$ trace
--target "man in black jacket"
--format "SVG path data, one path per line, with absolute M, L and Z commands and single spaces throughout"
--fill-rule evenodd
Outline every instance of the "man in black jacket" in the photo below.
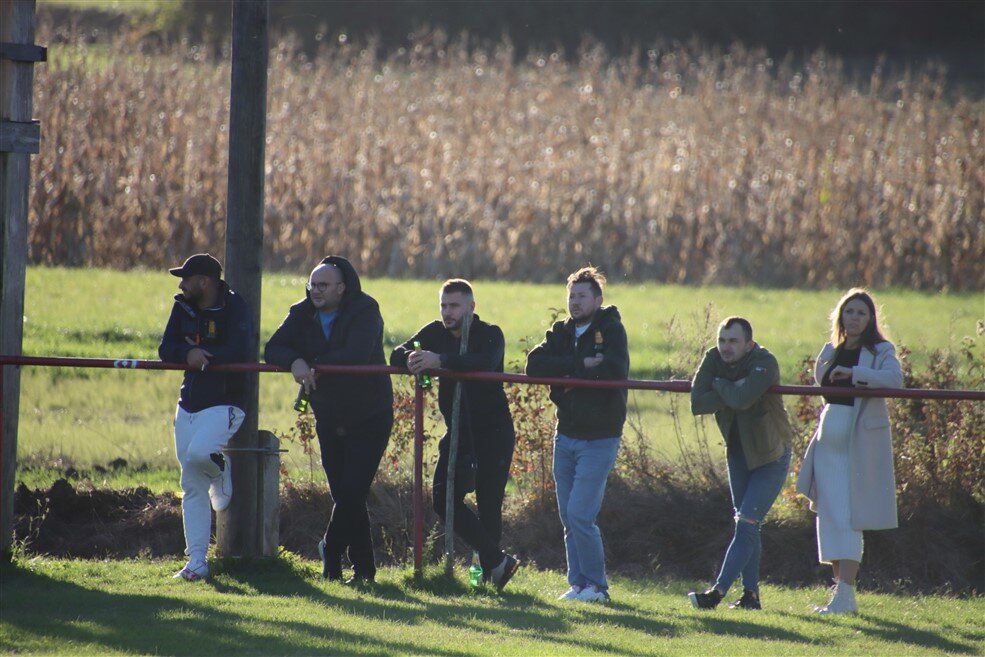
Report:
M 483 573 L 501 590 L 517 570 L 518 560 L 500 549 L 502 529 L 502 506 L 515 444 L 515 433 L 502 382 L 464 382 L 460 400 L 458 466 L 456 470 L 454 518 L 455 532 L 478 552 Z M 396 347 L 389 358 L 392 366 L 405 367 L 415 375 L 430 370 L 478 371 L 503 372 L 505 341 L 501 329 L 473 315 L 466 354 L 460 354 L 464 321 L 475 309 L 473 288 L 466 280 L 452 278 L 442 285 L 440 295 L 441 319 L 427 324 L 405 343 Z M 439 382 L 439 406 L 448 430 L 439 443 L 439 457 L 433 477 L 433 507 L 441 518 L 445 518 L 449 441 L 455 387 L 462 384 L 454 380 Z M 478 516 L 464 502 L 464 496 L 470 491 L 471 465 L 475 465 L 474 484 Z M 414 347 L 415 342 L 420 342 L 420 350 Z
M 563 524 L 570 587 L 559 599 L 601 602 L 609 601 L 601 533 L 596 523 L 603 499 L 607 477 L 615 463 L 627 410 L 627 389 L 601 389 L 552 386 L 550 395 L 557 408 L 557 434 L 555 438 L 553 467 L 560 516 Z M 526 373 L 532 376 L 619 380 L 628 378 L 629 364 L 627 337 L 617 309 L 613 306 L 602 307 L 605 277 L 596 268 L 589 266 L 576 271 L 567 279 L 569 319 L 555 323 L 547 332 L 544 341 L 528 353 Z
M 246 407 L 244 374 L 207 371 L 208 365 L 243 362 L 251 359 L 249 342 L 253 327 L 246 302 L 221 280 L 221 265 L 213 256 L 204 253 L 190 256 L 181 267 L 169 269 L 171 274 L 181 279 L 173 307 L 159 347 L 161 361 L 187 364 L 193 368 L 184 373 L 174 424 L 177 457 L 181 466 L 182 512 L 188 562 L 174 577 L 193 581 L 208 577 L 209 570 L 206 559 L 211 527 L 210 501 L 213 510 L 220 511 L 228 506 L 232 493 L 231 467 L 221 450 L 243 423 Z
M 393 423 L 392 388 L 389 375 L 327 375 L 319 377 L 313 369 L 314 365 L 384 365 L 383 340 L 383 319 L 376 301 L 361 290 L 359 277 L 349 261 L 339 256 L 328 256 L 312 271 L 308 281 L 306 298 L 292 306 L 287 316 L 265 346 L 265 361 L 288 369 L 309 397 L 315 417 L 322 461 L 335 505 L 324 537 L 318 546 L 323 565 L 323 578 L 342 581 L 342 556 L 347 552 L 355 574 L 347 583 L 374 581 L 376 572 L 373 545 L 366 503 L 370 487 L 388 444 Z

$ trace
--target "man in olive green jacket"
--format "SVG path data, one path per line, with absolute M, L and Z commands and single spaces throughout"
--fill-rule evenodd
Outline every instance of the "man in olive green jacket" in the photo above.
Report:
M 693 591 L 688 594 L 694 608 L 711 609 L 719 604 L 736 578 L 742 576 L 744 594 L 730 607 L 761 609 L 758 584 L 761 549 L 760 525 L 786 481 L 791 455 L 792 429 L 780 396 L 766 391 L 779 382 L 779 367 L 774 355 L 753 341 L 751 324 L 741 317 L 729 317 L 719 326 L 717 347 L 707 352 L 692 382 L 691 409 L 694 415 L 714 413 L 725 442 L 730 487 L 734 509 L 735 531 L 715 585 L 703 593 Z

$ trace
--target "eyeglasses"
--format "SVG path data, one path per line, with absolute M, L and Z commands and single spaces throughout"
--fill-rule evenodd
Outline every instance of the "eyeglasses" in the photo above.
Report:
M 327 291 L 329 287 L 343 284 L 343 281 L 337 282 L 326 282 L 310 283 L 306 284 L 306 288 L 309 292 L 315 290 L 323 293 Z

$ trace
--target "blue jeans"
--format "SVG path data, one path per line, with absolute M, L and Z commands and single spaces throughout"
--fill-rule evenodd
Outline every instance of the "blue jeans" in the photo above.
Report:
M 608 588 L 605 572 L 604 552 L 601 533 L 596 523 L 596 519 L 602 504 L 608 475 L 615 463 L 620 443 L 620 437 L 589 440 L 571 438 L 560 433 L 555 436 L 553 466 L 560 519 L 563 525 L 568 571 L 568 581 L 571 586 L 585 587 L 591 584 L 604 591 Z
M 776 460 L 752 470 L 747 469 L 745 455 L 740 447 L 727 454 L 729 480 L 735 515 L 735 533 L 726 553 L 715 587 L 724 594 L 741 573 L 743 588 L 759 593 L 759 571 L 761 552 L 761 541 L 760 528 L 763 520 L 782 489 L 788 473 L 792 450 L 788 447 L 782 456 Z

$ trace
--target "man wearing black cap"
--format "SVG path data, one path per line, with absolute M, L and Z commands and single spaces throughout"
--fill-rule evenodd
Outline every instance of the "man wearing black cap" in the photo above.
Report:
M 221 280 L 222 266 L 212 255 L 204 253 L 190 256 L 181 267 L 169 269 L 171 274 L 181 279 L 173 308 L 159 348 L 161 361 L 188 364 L 180 391 L 174 426 L 177 457 L 181 466 L 182 512 L 188 562 L 175 576 L 192 582 L 209 576 L 206 556 L 210 538 L 211 522 L 210 503 L 214 510 L 221 511 L 229 505 L 232 492 L 231 466 L 221 451 L 243 422 L 246 407 L 244 374 L 207 371 L 209 365 L 251 361 L 249 338 L 252 332 L 250 314 L 246 303 Z
M 388 374 L 362 375 L 338 374 L 318 376 L 313 365 L 385 365 L 383 349 L 384 324 L 378 303 L 362 290 L 359 276 L 350 262 L 341 256 L 328 256 L 309 274 L 306 297 L 295 304 L 265 346 L 264 357 L 267 362 L 289 369 L 308 395 L 315 419 L 322 460 L 335 506 L 319 549 L 323 566 L 322 577 L 331 580 L 342 580 L 342 557 L 347 553 L 355 574 L 347 583 L 373 582 L 376 572 L 374 553 L 367 503 L 370 488 L 388 444 L 393 423 L 393 400 L 391 380 Z

